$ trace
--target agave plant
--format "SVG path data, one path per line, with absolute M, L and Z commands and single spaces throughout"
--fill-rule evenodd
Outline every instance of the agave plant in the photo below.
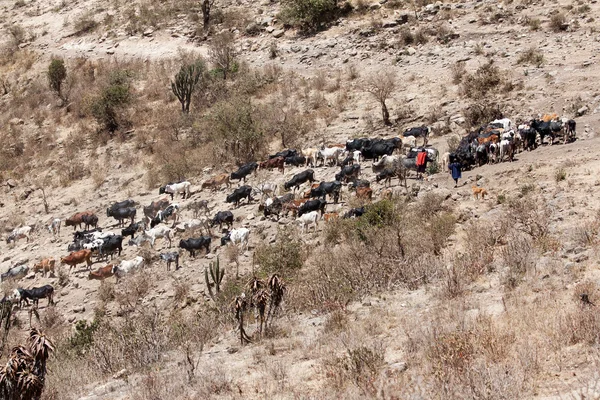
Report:
M 8 400 L 36 400 L 40 399 L 45 383 L 46 364 L 50 354 L 54 349 L 52 342 L 42 333 L 36 329 L 31 329 L 28 342 L 28 348 L 23 346 L 17 346 L 12 349 L 6 364 L 4 367 L 0 367 L 0 398 Z

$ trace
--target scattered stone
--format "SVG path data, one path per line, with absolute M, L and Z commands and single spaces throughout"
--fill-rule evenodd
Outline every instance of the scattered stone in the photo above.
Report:
M 383 21 L 382 26 L 384 28 L 392 28 L 398 26 L 398 21 L 396 20 L 385 20 L 387 21 Z
M 578 116 L 582 116 L 588 112 L 589 110 L 590 109 L 586 106 L 580 107 L 577 111 L 576 115 Z
M 143 33 L 144 36 L 148 37 L 152 36 L 152 35 L 154 31 L 153 29 L 148 29 L 143 32 Z
M 81 305 L 83 306 L 77 306 L 72 309 L 72 312 L 75 313 L 81 313 L 85 312 L 85 306 Z
M 276 29 L 272 26 L 270 26 L 266 28 L 265 31 L 269 33 L 273 33 L 275 30 Z
M 113 375 L 113 379 L 120 379 L 127 376 L 128 375 L 128 371 L 125 369 L 120 370 L 120 371 Z
M 277 30 L 276 30 L 272 33 L 275 38 L 279 38 L 283 36 L 285 32 L 285 30 L 283 29 L 279 29 Z
M 406 48 L 406 52 L 408 55 L 412 55 L 416 54 L 416 49 L 415 49 L 411 46 L 407 46 Z
M 390 364 L 389 369 L 392 371 L 401 373 L 402 372 L 406 371 L 408 368 L 408 366 L 406 362 L 405 362 L 399 361 L 401 362 L 397 362 Z
M 114 49 L 107 49 L 106 52 L 107 54 L 111 55 L 115 53 Z
M 17 186 L 17 182 L 13 179 L 9 179 L 8 181 L 7 179 L 6 185 L 10 187 L 8 188 L 12 188 L 11 189 L 16 187 Z

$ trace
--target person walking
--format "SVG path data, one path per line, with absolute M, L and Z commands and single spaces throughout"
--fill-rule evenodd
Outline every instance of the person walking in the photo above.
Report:
M 425 171 L 426 170 L 427 158 L 427 152 L 425 148 L 423 148 L 417 155 L 416 161 L 417 173 L 417 179 L 422 179 L 422 175 Z
M 448 167 L 451 171 L 452 177 L 454 179 L 455 183 L 455 187 L 456 189 L 458 185 L 458 181 L 461 177 L 461 167 L 460 163 L 456 161 L 456 159 L 452 160 L 451 159 L 450 165 L 449 163 Z

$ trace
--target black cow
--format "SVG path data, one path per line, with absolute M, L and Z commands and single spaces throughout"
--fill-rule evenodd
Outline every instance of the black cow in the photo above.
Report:
M 535 119 L 530 122 L 530 127 L 540 134 L 540 143 L 544 144 L 543 143 L 545 136 L 550 136 L 550 144 L 552 145 L 556 135 L 559 132 L 564 128 L 561 123 L 553 121 L 544 122 L 543 120 Z
M 376 162 L 382 155 L 392 155 L 394 150 L 395 150 L 395 146 L 391 143 L 381 141 L 374 143 L 368 147 L 364 147 L 361 151 L 362 156 L 366 159 L 372 159 Z
M 128 218 L 131 220 L 131 223 L 134 223 L 135 218 L 136 214 L 136 208 L 132 207 L 127 207 L 129 208 L 109 209 L 107 211 L 107 216 L 111 217 L 111 216 L 119 222 L 119 226 L 124 226 L 124 220 Z
M 266 218 L 270 215 L 276 215 L 279 219 L 279 215 L 282 210 L 283 204 L 288 203 L 294 199 L 294 193 L 288 193 L 282 196 L 275 197 L 272 204 L 267 206 L 263 206 L 263 213 Z
M 122 208 L 136 207 L 134 206 L 136 205 L 135 201 L 128 199 L 130 200 L 126 200 L 114 203 L 107 209 L 107 217 L 108 217 L 112 216 L 110 215 L 108 210 L 116 210 Z
M 97 232 L 102 232 L 102 229 L 100 228 L 91 230 L 78 231 L 74 232 L 73 237 L 74 240 L 81 240 L 87 237 L 91 234 Z
M 302 216 L 305 212 L 306 213 L 313 211 L 320 211 L 321 215 L 323 216 L 326 205 L 327 204 L 325 200 L 319 199 L 315 199 L 317 200 L 311 200 L 307 201 L 298 208 L 298 217 Z
M 397 176 L 397 171 L 393 169 L 384 169 L 383 171 L 376 175 L 376 180 L 378 183 L 383 180 L 385 181 L 384 183 L 385 185 L 390 184 L 391 184 L 391 179 Z
M 359 151 L 360 151 L 365 147 L 367 147 L 371 145 L 372 141 L 371 139 L 365 138 L 359 138 L 361 139 L 348 140 L 346 143 L 346 150 L 350 152 L 358 150 Z
M 123 236 L 119 235 L 112 235 L 101 239 L 103 243 L 99 250 L 99 255 L 108 257 L 108 255 L 113 256 L 114 252 L 118 251 L 118 256 L 121 256 Z
M 219 211 L 211 221 L 211 226 L 219 225 L 220 229 L 222 229 L 222 224 L 224 223 L 231 229 L 234 219 L 233 213 L 229 211 Z
M 93 215 L 83 215 L 82 217 L 82 221 L 85 225 L 85 229 L 88 230 L 90 227 L 97 228 L 98 222 L 98 218 L 96 215 L 92 214 Z
M 190 238 L 186 240 L 180 240 L 179 247 L 188 251 L 192 257 L 195 257 L 195 251 L 204 248 L 202 247 L 206 248 L 206 254 L 210 253 L 211 236 L 202 236 L 198 238 Z
M 370 183 L 368 180 L 360 179 L 353 179 L 348 186 L 349 190 L 355 190 L 358 188 L 366 187 L 370 187 Z
M 297 166 L 301 166 L 306 164 L 306 157 L 299 155 L 293 155 L 295 156 L 286 157 L 284 161 L 286 163 L 285 164 Z
M 427 143 L 430 130 L 427 126 L 423 125 L 422 126 L 409 128 L 410 129 L 405 130 L 402 135 L 404 137 L 408 137 L 412 136 L 416 138 L 422 137 L 423 139 L 423 145 L 425 146 Z
M 255 162 L 251 162 L 241 166 L 238 170 L 230 174 L 230 179 L 242 180 L 245 182 L 245 177 L 253 172 L 258 168 L 258 164 Z
M 363 207 L 355 208 L 350 209 L 349 211 L 345 213 L 343 217 L 344 219 L 356 217 L 360 217 L 364 214 L 365 210 L 365 209 L 364 205 Z
M 337 174 L 335 176 L 335 180 L 338 181 L 349 182 L 347 181 L 353 178 L 357 178 L 360 173 L 361 168 L 359 164 L 354 164 L 348 166 L 342 167 L 341 171 Z
M 340 196 L 342 184 L 338 181 L 334 181 L 332 182 L 321 182 L 317 188 L 311 189 L 310 193 L 310 197 L 313 198 L 317 197 L 322 198 L 324 201 L 328 193 L 332 198 L 333 196 L 334 203 L 338 203 Z
M 294 191 L 299 188 L 300 185 L 308 181 L 312 183 L 314 180 L 314 171 L 311 169 L 309 169 L 294 175 L 289 181 L 284 184 L 285 189 L 288 190 L 294 186 Z
M 135 238 L 135 233 L 139 232 L 139 231 L 143 230 L 143 223 L 141 222 L 136 222 L 138 223 L 134 223 L 130 224 L 127 228 L 122 229 L 121 234 L 123 237 L 131 236 L 132 239 Z
M 525 129 L 520 132 L 523 142 L 523 148 L 528 151 L 529 151 L 533 150 L 537 148 L 537 144 L 536 139 L 537 133 L 534 129 L 530 128 L 529 129 Z
M 402 145 L 402 141 L 401 138 L 397 137 L 395 137 L 388 139 L 384 139 L 377 142 L 387 144 L 392 146 L 396 149 L 401 149 Z
M 179 270 L 179 253 L 177 252 L 169 252 L 165 253 L 160 253 L 160 258 L 165 261 L 166 261 L 167 265 L 167 271 L 170 271 L 170 267 L 172 262 L 175 262 L 175 270 Z
M 150 227 L 152 228 L 164 221 L 173 215 L 179 208 L 180 207 L 176 204 L 172 204 L 168 206 L 163 210 L 158 212 L 157 213 L 155 217 L 151 219 L 150 223 Z
M 23 301 L 27 305 L 29 305 L 29 300 L 31 300 L 36 307 L 39 303 L 39 299 L 48 298 L 48 306 L 54 304 L 53 298 L 54 288 L 50 285 L 45 285 L 41 287 L 37 287 L 30 289 L 23 289 L 21 288 L 17 289 L 20 295 L 19 302 L 19 307 Z
M 296 149 L 288 149 L 281 151 L 273 155 L 269 155 L 269 159 L 280 157 L 283 157 L 284 159 L 294 157 L 298 155 L 298 153 Z
M 253 200 L 251 196 L 252 190 L 252 186 L 244 185 L 234 190 L 234 192 L 226 197 L 226 203 L 235 203 L 235 207 L 239 207 L 239 203 L 242 199 L 247 198 L 249 204 Z

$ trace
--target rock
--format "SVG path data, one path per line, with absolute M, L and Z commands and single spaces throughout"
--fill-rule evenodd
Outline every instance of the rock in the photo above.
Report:
M 416 49 L 415 49 L 411 46 L 407 46 L 406 48 L 406 52 L 408 55 L 412 55 L 416 54 Z
M 68 318 L 68 322 L 71 323 L 75 322 L 76 318 L 75 316 L 72 316 Z
M 153 29 L 148 29 L 143 32 L 143 36 L 149 37 L 152 36 L 152 35 L 154 31 Z
M 392 28 L 397 26 L 398 24 L 397 20 L 387 20 L 382 22 L 382 27 L 385 28 Z
M 390 363 L 389 369 L 392 371 L 397 372 L 401 372 L 399 373 L 406 371 L 408 367 L 407 363 L 405 362 L 399 361 L 401 362 L 395 362 L 391 364 Z
M 120 371 L 113 375 L 113 379 L 120 379 L 127 376 L 125 375 L 128 375 L 128 371 L 125 369 L 120 370 Z
M 25 43 L 21 43 L 17 46 L 21 49 L 22 49 L 29 46 L 32 43 L 28 42 L 23 42 Z
M 297 53 L 301 51 L 301 50 L 300 46 L 296 45 L 292 45 L 290 49 L 292 52 Z
M 589 111 L 589 108 L 586 106 L 584 106 L 578 109 L 576 114 L 577 116 L 581 116 L 585 114 Z
M 21 200 L 25 200 L 36 190 L 33 188 L 28 188 L 24 190 L 22 194 L 21 192 L 20 198 Z
M 255 219 L 255 215 L 252 213 L 253 214 L 249 214 L 246 218 L 248 220 L 253 220 Z
M 279 38 L 283 36 L 285 32 L 285 30 L 283 29 L 279 29 L 272 32 L 272 34 L 275 38 Z
M 111 55 L 115 53 L 114 49 L 107 49 L 106 52 L 107 54 Z
M 69 294 L 69 290 L 65 289 L 63 289 L 60 293 L 61 296 L 67 296 Z
M 206 254 L 206 258 L 208 259 L 212 259 L 216 256 L 215 255 L 211 253 L 207 253 L 209 254 Z
M 22 125 L 24 124 L 24 120 L 19 118 L 13 118 L 9 120 L 9 124 L 12 125 Z
M 6 185 L 10 187 L 8 188 L 15 188 L 17 186 L 17 182 L 13 179 L 9 179 L 8 181 L 7 179 Z
M 271 26 L 268 27 L 264 30 L 269 33 L 273 33 L 275 30 L 275 28 Z
M 261 20 L 261 25 L 267 26 L 272 24 L 274 19 L 273 17 L 266 17 Z
M 73 314 L 74 313 L 80 313 L 85 312 L 85 306 L 77 306 L 72 309 Z

